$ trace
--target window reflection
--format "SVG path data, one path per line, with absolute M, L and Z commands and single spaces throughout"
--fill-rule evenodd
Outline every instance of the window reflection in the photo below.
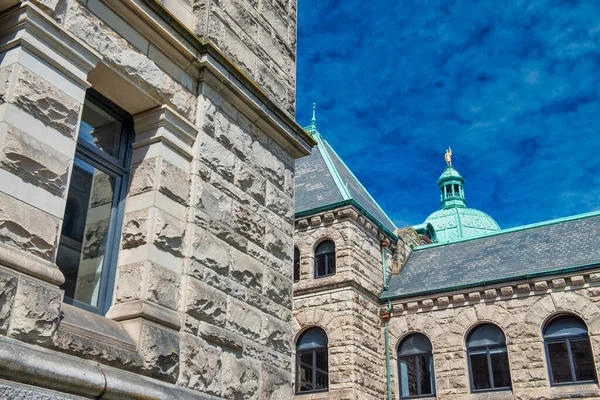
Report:
M 65 295 L 79 301 L 96 306 L 97 304 L 109 228 L 115 184 L 115 179 L 77 157 L 75 160 L 69 188 L 66 212 L 57 257 L 57 263 L 65 276 Z

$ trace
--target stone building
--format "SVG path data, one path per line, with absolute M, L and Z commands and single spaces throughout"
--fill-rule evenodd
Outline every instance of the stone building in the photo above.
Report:
M 466 208 L 462 176 L 449 164 L 439 180 L 442 209 L 414 228 L 397 229 L 346 167 L 317 130 L 314 120 L 307 130 L 319 143 L 311 156 L 297 161 L 294 296 L 295 399 L 401 399 L 405 398 L 448 399 L 531 399 L 600 398 L 597 375 L 600 364 L 600 212 L 591 213 L 501 231 L 491 217 L 480 211 Z M 322 268 L 322 264 L 336 266 L 331 270 Z
M 1 0 L 0 13 L 0 398 L 169 398 L 288 399 L 292 392 L 292 282 L 293 210 L 295 159 L 309 154 L 315 140 L 294 122 L 295 92 L 296 8 L 295 0 L 29 0 Z

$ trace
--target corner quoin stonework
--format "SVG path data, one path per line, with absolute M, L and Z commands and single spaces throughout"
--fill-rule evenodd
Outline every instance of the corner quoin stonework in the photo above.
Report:
M 0 396 L 42 392 L 50 398 L 62 398 L 62 392 L 83 396 L 150 396 L 159 392 L 169 398 L 204 398 L 201 393 L 226 398 L 289 399 L 292 389 L 292 279 L 294 159 L 309 153 L 313 140 L 288 116 L 293 113 L 295 74 L 295 2 L 211 2 L 209 19 L 202 7 L 167 5 L 167 9 L 153 1 L 10 1 L 11 9 L 0 8 L 0 35 L 5 41 L 0 63 L 0 300 L 0 333 L 6 352 L 1 352 Z M 112 306 L 105 318 L 64 304 L 60 286 L 65 280 L 55 262 L 85 91 L 90 86 L 132 114 L 135 127 L 130 183 L 126 199 Z M 48 360 L 42 369 L 27 367 L 36 358 Z M 232 32 L 246 38 L 244 48 L 238 46 Z M 207 44 L 190 34 L 190 29 L 211 43 Z M 205 36 L 199 21 L 210 22 Z M 35 386 L 18 385 L 19 379 Z M 39 386 L 59 392 L 42 391 Z

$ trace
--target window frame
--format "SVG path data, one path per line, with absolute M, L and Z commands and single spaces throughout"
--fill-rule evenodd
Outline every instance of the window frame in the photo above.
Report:
M 548 371 L 549 382 L 551 387 L 558 386 L 563 386 L 598 383 L 598 376 L 596 362 L 595 362 L 587 325 L 580 317 L 569 314 L 559 314 L 549 319 L 544 325 L 542 333 L 547 367 Z M 594 365 L 594 373 L 597 379 L 580 381 L 576 381 L 575 364 L 573 358 L 571 346 L 571 340 L 581 340 L 586 338 L 591 354 L 591 358 Z M 569 371 L 573 380 L 568 382 L 562 382 L 554 383 L 554 378 L 548 345 L 555 343 L 566 343 L 567 351 L 569 362 Z M 571 335 L 565 335 L 562 337 L 546 338 L 546 331 L 551 324 L 561 317 L 568 317 L 580 320 L 586 327 L 587 334 Z
M 97 314 L 104 315 L 111 306 L 116 276 L 116 271 L 122 228 L 124 217 L 125 203 L 131 170 L 132 146 L 135 134 L 132 116 L 95 90 L 91 88 L 86 91 L 85 101 L 90 102 L 99 107 L 105 112 L 116 118 L 121 124 L 121 134 L 118 157 L 114 157 L 95 147 L 86 141 L 78 138 L 74 158 L 78 158 L 84 162 L 108 175 L 114 179 L 114 189 L 109 220 L 109 228 L 107 232 L 106 247 L 102 268 L 97 306 L 82 302 L 65 295 L 63 300 L 64 302 Z M 62 237 L 62 229 L 58 243 L 59 247 Z M 70 179 L 67 191 L 67 198 L 71 183 Z
M 318 243 L 315 247 L 314 253 L 314 279 L 324 278 L 335 275 L 337 272 L 337 262 L 336 249 L 335 242 L 330 239 L 324 239 Z M 334 261 L 334 266 L 335 270 L 331 273 L 327 273 L 323 275 L 318 275 L 318 257 L 325 257 L 326 265 L 325 264 L 326 271 L 329 271 L 329 261 L 332 257 Z M 318 247 L 327 242 L 331 242 L 333 245 L 333 251 L 325 252 L 317 254 Z
M 326 332 L 321 328 L 317 326 L 312 326 L 301 333 L 296 341 L 295 350 L 296 348 L 295 363 L 295 389 L 294 391 L 296 395 L 300 395 L 325 392 L 329 392 L 329 353 L 328 338 Z M 299 370 L 301 355 L 305 354 L 312 354 L 312 366 L 311 364 L 312 374 L 313 390 L 300 391 L 299 378 Z M 312 329 L 316 329 L 321 330 L 327 339 L 327 344 L 314 347 L 304 350 L 298 350 L 298 344 L 303 335 Z M 317 364 L 316 359 L 317 351 L 325 350 L 327 357 L 327 387 L 323 389 L 316 389 Z
M 428 341 L 431 347 L 431 342 L 428 337 L 420 333 L 411 333 L 403 338 L 398 345 L 397 356 L 398 379 L 399 389 L 399 399 L 411 399 L 432 397 L 436 397 L 435 372 L 435 367 L 433 359 L 433 352 L 420 352 L 407 355 L 400 355 L 400 348 L 403 342 L 411 336 L 416 335 L 423 336 Z M 403 360 L 415 358 L 417 359 L 417 363 L 421 363 L 421 357 L 423 357 L 428 355 L 432 368 L 431 385 L 432 393 L 426 394 L 422 394 L 420 375 L 420 368 L 417 367 L 417 387 L 420 394 L 411 396 L 402 396 L 402 381 L 400 363 Z
M 504 332 L 497 325 L 489 323 L 482 324 L 479 324 L 475 326 L 470 330 L 466 340 L 467 358 L 469 376 L 470 388 L 472 393 L 494 392 L 499 391 L 512 391 L 512 375 L 510 369 L 510 363 L 508 363 L 508 367 L 510 386 L 504 387 L 495 387 L 493 375 L 491 356 L 491 350 L 500 349 L 504 349 L 508 362 L 508 350 L 506 344 L 506 338 Z M 492 326 L 501 331 L 504 339 L 504 344 L 478 346 L 469 346 L 469 340 L 472 334 L 477 329 L 487 325 Z M 472 353 L 481 354 L 481 350 L 485 350 L 488 372 L 490 383 L 490 388 L 480 389 L 476 389 L 475 385 L 471 359 Z

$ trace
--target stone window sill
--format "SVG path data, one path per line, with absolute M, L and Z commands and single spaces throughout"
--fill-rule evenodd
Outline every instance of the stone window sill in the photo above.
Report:
M 295 399 L 302 400 L 324 399 L 328 399 L 330 394 L 329 391 L 325 390 L 327 391 L 314 392 L 304 393 L 296 393 L 293 398 Z
M 498 391 L 483 392 L 477 393 L 472 393 L 470 396 L 470 400 L 510 400 L 514 399 L 512 390 L 500 390 Z
M 126 351 L 136 352 L 137 346 L 122 326 L 118 322 L 63 302 L 61 316 L 62 318 L 59 327 L 59 332 L 86 338 L 96 342 Z
M 577 395 L 577 397 L 591 397 L 595 398 L 600 397 L 600 389 L 597 383 L 575 384 L 554 386 L 550 388 L 551 397 L 554 398 L 562 397 L 569 398 L 573 395 Z

